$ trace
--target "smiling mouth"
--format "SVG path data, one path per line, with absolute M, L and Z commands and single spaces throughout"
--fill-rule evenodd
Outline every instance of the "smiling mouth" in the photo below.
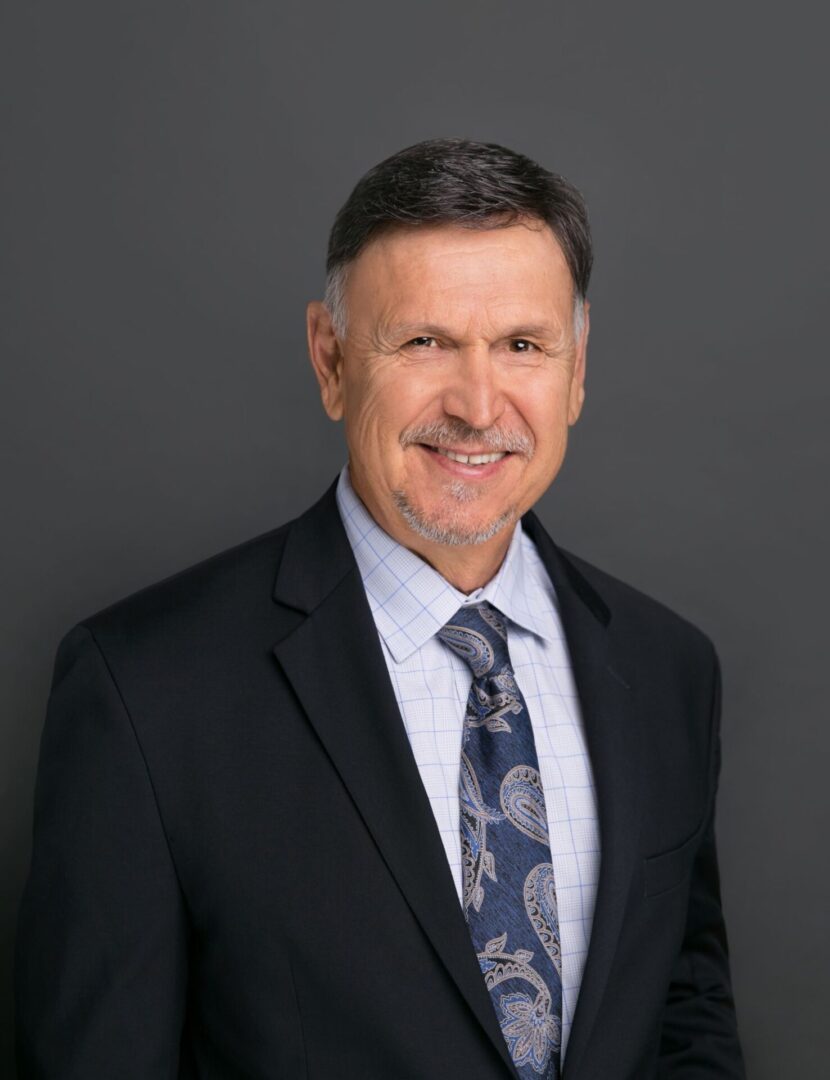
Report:
M 422 447 L 444 457 L 461 464 L 473 466 L 481 466 L 498 462 L 509 455 L 508 451 L 476 453 L 465 453 L 452 450 L 439 446 L 423 443 Z
M 506 452 L 473 454 L 465 454 L 437 447 L 433 447 L 435 451 L 445 457 L 463 464 L 474 465 L 480 465 L 492 463 L 500 460 L 506 456 Z

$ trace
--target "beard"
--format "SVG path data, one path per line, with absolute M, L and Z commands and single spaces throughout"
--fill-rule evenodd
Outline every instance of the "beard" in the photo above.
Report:
M 441 487 L 444 495 L 440 511 L 428 514 L 401 489 L 393 492 L 395 506 L 411 530 L 421 537 L 429 541 L 450 546 L 461 546 L 485 543 L 519 518 L 517 505 L 511 505 L 497 517 L 485 522 L 470 521 L 470 515 L 463 510 L 483 494 L 478 485 L 453 479 Z M 502 431 L 497 428 L 482 430 L 476 429 L 455 418 L 444 419 L 407 430 L 401 437 L 401 446 L 423 443 L 430 445 L 448 444 L 484 446 L 488 451 L 520 453 L 529 461 L 535 450 L 535 441 L 529 430 Z
M 495 518 L 487 522 L 470 522 L 462 507 L 478 498 L 478 492 L 471 486 L 459 481 L 452 481 L 445 489 L 448 499 L 438 513 L 428 514 L 415 504 L 404 491 L 394 491 L 393 496 L 396 508 L 412 531 L 428 541 L 449 546 L 465 546 L 485 543 L 510 524 L 516 521 L 518 515 L 516 506 L 512 505 Z

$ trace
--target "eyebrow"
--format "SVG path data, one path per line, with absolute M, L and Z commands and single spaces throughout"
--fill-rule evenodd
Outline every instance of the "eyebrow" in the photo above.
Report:
M 387 329 L 387 334 L 392 337 L 432 336 L 452 339 L 453 335 L 447 328 L 432 324 L 407 323 L 394 325 Z M 499 337 L 502 339 L 529 338 L 535 337 L 554 340 L 563 336 L 562 328 L 541 324 L 524 324 L 510 329 Z

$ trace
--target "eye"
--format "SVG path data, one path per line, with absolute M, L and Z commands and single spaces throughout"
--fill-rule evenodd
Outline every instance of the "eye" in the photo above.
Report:
M 430 343 L 437 346 L 437 342 L 435 338 L 430 336 L 419 336 L 412 339 L 406 343 L 408 346 L 423 347 L 431 347 Z
M 526 339 L 512 339 L 510 343 L 511 349 L 516 352 L 523 353 L 529 353 L 535 350 L 538 350 L 538 346 Z

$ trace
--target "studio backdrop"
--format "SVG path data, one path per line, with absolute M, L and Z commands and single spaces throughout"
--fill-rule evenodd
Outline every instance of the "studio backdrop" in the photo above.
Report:
M 827 235 L 826 38 L 812 5 L 429 2 L 420 3 L 84 2 L 6 2 L 0 17 L 2 169 L 0 465 L 4 506 L 1 679 L 0 1075 L 13 1077 L 11 961 L 16 915 L 29 857 L 35 768 L 56 645 L 72 624 L 128 593 L 295 516 L 324 490 L 345 460 L 342 432 L 325 418 L 305 352 L 304 304 L 323 293 L 325 240 L 334 215 L 360 175 L 375 161 L 424 138 L 453 135 L 505 144 L 568 176 L 586 196 L 595 242 L 585 408 L 572 434 L 564 467 L 537 510 L 556 542 L 671 606 L 712 636 L 721 658 L 724 686 L 718 841 L 738 1019 L 753 1080 L 822 1077 L 828 1061 L 827 791 L 827 423 L 830 389 L 826 351 Z

